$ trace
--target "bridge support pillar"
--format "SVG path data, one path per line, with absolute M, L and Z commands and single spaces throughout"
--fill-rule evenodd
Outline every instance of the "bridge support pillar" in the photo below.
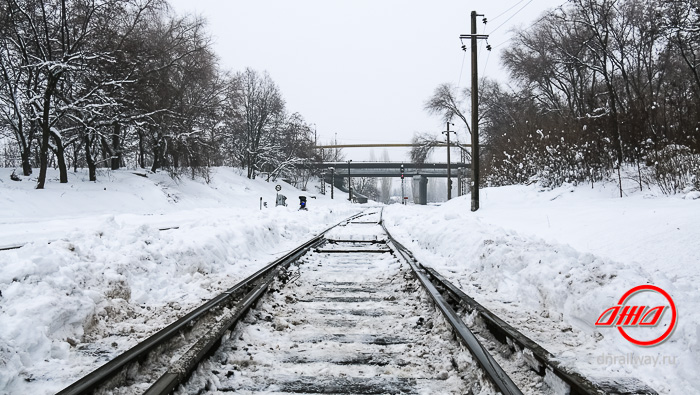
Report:
M 413 196 L 414 204 L 425 205 L 427 204 L 427 189 L 428 177 L 421 175 L 414 175 L 413 178 Z

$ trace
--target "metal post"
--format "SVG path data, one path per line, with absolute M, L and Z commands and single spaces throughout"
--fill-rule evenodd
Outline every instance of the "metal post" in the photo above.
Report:
M 352 201 L 352 190 L 351 175 L 350 164 L 352 161 L 353 160 L 348 160 L 348 189 L 349 197 L 348 199 L 351 203 Z
M 334 197 L 334 176 L 335 168 L 332 167 L 330 168 L 331 172 L 331 199 L 335 198 Z
M 477 34 L 477 11 L 471 11 L 471 44 L 472 66 L 472 123 L 471 127 L 472 131 L 471 139 L 472 159 L 471 167 L 472 171 L 471 210 L 472 212 L 479 210 L 479 150 L 478 127 L 478 83 Z
M 320 193 L 323 195 L 325 195 L 325 183 L 326 185 L 325 178 L 325 171 L 322 171 L 321 176 L 321 184 Z
M 466 169 L 462 168 L 463 171 L 460 172 L 459 183 L 459 196 L 467 195 L 466 194 L 466 183 L 465 179 L 466 173 Z M 461 149 L 460 154 L 460 163 L 466 163 L 467 159 L 466 151 L 463 149 Z
M 401 204 L 404 205 L 405 205 L 405 200 L 404 177 L 404 165 L 402 164 L 400 169 L 401 173 L 401 189 L 402 193 L 401 198 Z
M 451 187 L 452 183 L 451 179 L 450 156 L 450 135 L 451 131 L 449 130 L 450 122 L 447 122 L 447 130 L 442 132 L 448 136 L 446 141 L 447 145 L 447 200 L 451 200 Z M 457 132 L 452 131 L 453 134 Z

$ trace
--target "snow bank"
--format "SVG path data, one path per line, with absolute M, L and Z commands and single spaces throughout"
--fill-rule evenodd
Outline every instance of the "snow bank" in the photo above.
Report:
M 560 358 L 566 364 L 591 377 L 635 376 L 659 392 L 668 394 L 697 393 L 700 381 L 695 373 L 700 369 L 700 348 L 699 341 L 700 313 L 694 308 L 700 304 L 700 292 L 697 287 L 698 263 L 694 260 L 683 268 L 665 264 L 664 253 L 684 259 L 689 256 L 697 257 L 700 225 L 685 228 L 692 243 L 675 242 L 669 247 L 662 244 L 647 245 L 644 249 L 655 251 L 648 266 L 633 260 L 614 260 L 578 250 L 554 240 L 544 241 L 536 232 L 544 227 L 534 223 L 527 226 L 525 218 L 545 216 L 553 197 L 571 194 L 569 188 L 537 193 L 532 187 L 488 188 L 483 194 L 482 206 L 508 207 L 505 211 L 497 213 L 489 209 L 471 213 L 468 197 L 459 198 L 439 207 L 391 206 L 385 210 L 384 218 L 390 231 L 416 253 L 417 259 L 434 267 L 470 295 Z M 613 328 L 597 328 L 593 325 L 603 310 L 617 303 L 622 294 L 634 286 L 650 283 L 659 286 L 671 294 L 678 308 L 679 323 L 669 340 L 656 347 L 642 348 L 629 343 Z M 610 215 L 617 203 L 604 207 L 594 216 L 599 202 L 583 193 L 568 201 L 572 213 L 566 214 L 566 204 L 556 204 L 562 215 L 549 220 L 573 221 L 557 229 L 591 228 L 581 233 L 561 235 L 563 239 L 600 246 L 609 234 L 642 233 L 652 234 L 659 229 L 635 228 L 638 218 L 632 215 L 627 222 L 615 215 L 616 227 L 609 230 L 607 221 L 595 222 L 599 216 Z M 654 202 L 659 209 L 677 213 L 664 219 L 672 227 L 684 222 L 689 203 L 679 198 L 662 198 Z M 628 355 L 658 357 L 656 364 L 610 363 L 606 357 Z M 523 233 L 505 229 L 492 222 L 510 223 L 521 227 Z M 626 207 L 634 213 L 635 201 L 626 200 Z M 609 255 L 613 251 L 598 247 Z M 574 208 L 587 210 L 577 214 Z
M 274 184 L 244 178 L 227 169 L 219 169 L 211 184 L 189 180 L 173 181 L 160 176 L 145 178 L 119 171 L 99 183 L 82 182 L 77 175 L 69 185 L 49 184 L 46 191 L 32 191 L 30 183 L 0 184 L 0 194 L 12 200 L 0 210 L 0 235 L 8 235 L 22 228 L 43 229 L 42 235 L 20 249 L 0 252 L 0 393 L 54 393 L 200 304 L 231 286 L 329 225 L 359 211 L 360 207 L 321 196 L 309 202 L 310 211 L 297 211 L 296 207 L 259 208 L 260 196 L 274 206 Z M 283 188 L 293 204 L 297 194 L 307 194 L 284 183 Z M 180 227 L 172 230 L 158 231 L 163 225 Z M 62 216 L 44 218 L 47 212 Z M 29 232 L 18 232 L 29 237 Z

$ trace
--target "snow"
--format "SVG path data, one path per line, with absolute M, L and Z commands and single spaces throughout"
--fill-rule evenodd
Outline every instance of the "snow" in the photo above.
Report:
M 338 245 L 326 244 L 320 252 L 312 252 L 301 258 L 301 264 L 289 268 L 291 281 L 272 285 L 274 291 L 265 296 L 247 316 L 231 333 L 214 356 L 201 365 L 188 384 L 178 393 L 189 394 L 193 393 L 212 394 L 233 391 L 237 393 L 289 393 L 291 388 L 320 388 L 354 387 L 358 393 L 376 393 L 357 390 L 361 386 L 384 389 L 388 393 L 457 394 L 471 391 L 487 394 L 496 392 L 492 386 L 479 377 L 480 371 L 468 352 L 461 350 L 449 327 L 424 292 L 413 293 L 406 299 L 406 293 L 420 288 L 405 263 L 389 254 L 356 253 L 352 254 L 327 253 L 333 250 L 363 247 L 343 242 Z M 330 231 L 329 238 L 346 240 L 349 234 L 359 240 L 385 239 L 384 231 L 376 224 L 352 224 Z
M 577 187 L 567 186 L 551 190 L 541 190 L 535 186 L 515 186 L 484 189 L 481 194 L 481 210 L 471 214 L 469 196 L 458 198 L 440 206 L 391 206 L 383 213 L 388 229 L 424 263 L 432 266 L 470 295 L 557 356 L 561 361 L 583 373 L 597 378 L 634 376 L 662 394 L 698 393 L 700 380 L 695 373 L 700 369 L 700 346 L 698 342 L 700 315 L 696 308 L 700 303 L 698 257 L 700 250 L 700 213 L 698 201 L 640 193 L 622 199 L 613 197 L 618 190 L 609 185 L 600 185 L 591 189 L 590 185 Z M 604 309 L 616 304 L 627 290 L 640 284 L 654 284 L 666 290 L 673 298 L 678 308 L 678 325 L 669 340 L 655 347 L 642 348 L 629 343 L 613 328 L 600 328 L 593 325 Z
M 21 248 L 0 253 L 0 393 L 49 394 L 57 391 L 230 286 L 328 226 L 366 207 L 349 204 L 337 190 L 335 201 L 318 193 L 316 185 L 310 184 L 311 193 L 299 191 L 280 181 L 290 207 L 274 207 L 276 183 L 246 179 L 239 170 L 216 168 L 209 183 L 184 177 L 176 181 L 164 174 L 136 175 L 129 171 L 100 172 L 97 183 L 87 181 L 86 172 L 70 173 L 69 184 L 59 184 L 53 172 L 45 190 L 34 190 L 34 182 L 24 177 L 22 182 L 9 181 L 10 169 L 0 169 L 0 246 L 28 243 Z M 390 231 L 424 263 L 432 266 L 474 298 L 557 356 L 563 364 L 593 378 L 636 377 L 662 394 L 693 394 L 700 388 L 700 331 L 698 254 L 700 250 L 700 193 L 693 190 L 669 198 L 652 191 L 634 192 L 630 187 L 622 199 L 615 184 L 599 184 L 543 190 L 533 185 L 482 189 L 481 210 L 471 214 L 468 195 L 437 206 L 388 205 L 383 216 Z M 593 326 L 600 313 L 617 302 L 623 293 L 639 284 L 654 284 L 669 292 L 678 307 L 678 325 L 669 339 L 657 347 L 642 348 L 629 343 L 614 329 Z M 360 238 L 345 226 L 334 231 L 332 238 Z M 297 211 L 297 196 L 307 195 L 309 211 Z M 372 239 L 381 235 L 370 230 L 361 237 Z M 260 196 L 270 207 L 260 210 Z M 277 321 L 277 326 L 284 329 L 290 322 Z
M 275 184 L 243 177 L 230 169 L 217 169 L 210 184 L 183 178 L 176 182 L 165 175 L 151 174 L 146 178 L 124 171 L 108 172 L 96 183 L 86 182 L 84 173 L 71 174 L 70 184 L 49 183 L 46 190 L 36 191 L 31 181 L 9 182 L 9 171 L 2 169 L 0 197 L 6 203 L 0 210 L 0 245 L 28 242 L 20 250 L 0 251 L 0 393 L 54 393 L 200 304 L 236 283 L 314 234 L 360 210 L 358 206 L 315 193 L 308 203 L 309 211 L 298 211 L 295 206 L 260 209 L 260 197 L 274 206 Z M 298 195 L 312 196 L 285 183 L 279 183 L 293 205 Z M 164 231 L 157 229 L 172 226 L 180 228 Z

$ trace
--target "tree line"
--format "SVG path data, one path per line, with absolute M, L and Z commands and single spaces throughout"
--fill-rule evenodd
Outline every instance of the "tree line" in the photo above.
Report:
M 691 187 L 700 188 L 700 3 L 694 0 L 571 0 L 564 5 L 547 13 L 531 25 L 516 32 L 503 53 L 502 60 L 511 77 L 508 85 L 487 79 L 481 81 L 479 93 L 480 108 L 479 125 L 485 146 L 482 152 L 486 183 L 492 185 L 528 182 L 535 179 L 546 185 L 556 186 L 566 182 L 594 182 L 611 177 L 619 180 L 621 167 L 638 182 L 641 189 L 645 183 L 657 185 L 666 193 L 675 193 Z M 465 100 L 471 95 L 468 90 L 458 92 L 453 85 L 442 84 L 426 104 L 426 109 L 447 119 L 461 120 L 468 126 Z
M 243 166 L 251 179 L 262 171 L 273 177 L 285 174 L 298 163 L 316 159 L 314 130 L 301 114 L 288 112 L 279 88 L 268 74 L 251 69 L 235 72 L 220 68 L 204 19 L 190 15 L 176 15 L 165 0 L 0 0 L 0 135 L 10 142 L 4 150 L 27 177 L 38 167 L 37 189 L 44 188 L 49 164 L 59 168 L 60 183 L 68 182 L 68 168 L 87 168 L 90 180 L 96 180 L 98 168 L 118 169 L 123 167 L 167 170 L 175 174 L 186 171 L 207 176 L 210 166 Z

